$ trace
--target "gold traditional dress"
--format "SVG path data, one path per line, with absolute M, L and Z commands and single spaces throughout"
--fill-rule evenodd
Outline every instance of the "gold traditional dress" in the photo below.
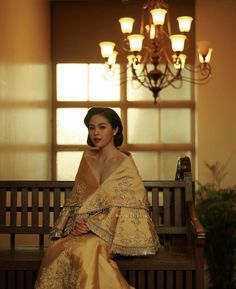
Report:
M 42 261 L 41 268 L 35 285 L 35 289 L 129 289 L 131 288 L 123 277 L 118 268 L 116 263 L 112 260 L 112 254 L 129 255 L 144 255 L 155 254 L 159 246 L 158 236 L 149 215 L 149 206 L 146 192 L 141 179 L 131 156 L 126 155 L 122 162 L 119 162 L 111 174 L 100 184 L 92 167 L 92 159 L 96 156 L 97 152 L 91 149 L 85 152 L 81 161 L 72 191 L 67 198 L 61 213 L 50 234 L 50 239 L 55 239 L 48 248 Z M 92 233 L 80 236 L 72 236 L 70 234 L 76 218 L 86 218 L 88 227 Z

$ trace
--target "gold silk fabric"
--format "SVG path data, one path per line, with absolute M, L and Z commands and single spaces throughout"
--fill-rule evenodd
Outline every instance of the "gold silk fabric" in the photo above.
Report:
M 135 289 L 129 285 L 120 272 L 115 261 L 112 260 L 110 256 L 110 247 L 108 243 L 92 233 L 86 235 L 75 237 L 69 235 L 52 243 L 47 250 L 42 262 L 41 266 L 35 286 L 35 289 Z
M 92 165 L 94 158 L 96 159 L 97 152 L 93 150 L 89 150 L 84 153 L 81 161 L 72 191 L 67 198 L 64 206 L 50 234 L 50 239 L 54 240 L 47 250 L 42 262 L 35 289 L 128 289 L 132 289 L 123 277 L 114 261 L 111 257 L 113 254 L 130 255 L 144 255 L 155 254 L 159 246 L 159 241 L 153 224 L 149 214 L 149 206 L 146 192 L 141 179 L 131 156 L 125 155 L 122 160 L 112 165 L 112 170 L 101 184 L 98 179 Z M 76 218 L 85 218 L 87 221 L 87 225 L 90 230 L 89 234 L 74 237 L 70 234 Z
M 73 227 L 74 222 L 76 218 L 82 217 L 87 219 L 87 225 L 92 232 L 110 244 L 112 253 L 126 255 L 140 255 L 155 254 L 159 245 L 158 239 L 156 232 L 149 214 L 149 205 L 145 188 L 133 160 L 131 155 L 125 157 L 104 181 L 100 185 L 96 177 L 95 172 L 92 171 L 91 158 L 97 155 L 97 151 L 89 150 L 84 153 L 82 158 L 73 189 L 67 199 L 64 207 L 50 235 L 50 238 L 64 237 L 69 234 Z

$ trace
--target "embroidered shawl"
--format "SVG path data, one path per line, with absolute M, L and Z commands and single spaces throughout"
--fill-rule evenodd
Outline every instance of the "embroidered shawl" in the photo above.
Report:
M 142 255 L 155 254 L 159 246 L 159 241 L 153 224 L 149 214 L 149 205 L 145 188 L 131 155 L 127 156 L 101 184 L 99 184 L 92 170 L 89 157 L 91 154 L 91 149 L 84 152 L 75 180 L 73 188 L 66 200 L 63 208 L 49 236 L 49 239 L 66 237 L 72 230 L 75 218 L 82 217 L 87 219 L 87 226 L 92 232 L 108 242 L 111 246 L 111 252 L 115 254 L 128 255 Z

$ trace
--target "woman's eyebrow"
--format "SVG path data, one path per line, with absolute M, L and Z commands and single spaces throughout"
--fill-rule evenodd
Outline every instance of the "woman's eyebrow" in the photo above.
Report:
M 103 122 L 101 123 L 96 124 L 98 125 L 107 125 L 109 123 Z M 95 124 L 89 124 L 89 126 L 95 126 Z

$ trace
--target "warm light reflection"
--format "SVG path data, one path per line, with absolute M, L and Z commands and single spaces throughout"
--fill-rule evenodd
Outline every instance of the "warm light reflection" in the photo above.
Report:
M 104 69 L 103 64 L 70 64 L 57 64 L 57 101 L 88 101 L 86 100 L 94 101 L 120 101 L 120 67 L 118 64 L 114 65 L 116 72 L 113 78 L 114 82 L 107 79 L 102 75 L 101 70 Z
M 86 64 L 74 64 L 68 63 L 70 64 L 57 64 L 56 68 L 57 86 L 57 100 L 60 101 L 86 101 L 88 98 L 87 88 L 88 84 L 88 65 Z
M 86 144 L 87 142 L 87 129 L 85 125 L 84 124 L 84 118 L 87 112 L 87 108 L 60 108 L 58 109 L 57 110 L 57 144 Z
M 107 74 L 106 67 L 103 66 L 105 65 L 99 64 L 90 64 L 89 67 L 89 85 L 87 89 L 88 89 L 89 99 L 91 101 L 119 101 L 120 99 L 120 65 L 117 64 L 113 65 L 113 69 L 117 72 L 112 75 L 112 82 L 111 80 L 106 78 L 106 72 Z M 112 73 L 112 70 L 107 72 Z
M 69 151 L 65 152 L 58 152 L 57 155 L 57 180 L 70 180 L 70 181 L 74 180 L 75 176 L 79 166 L 80 161 L 82 157 L 83 152 L 73 151 L 69 152 Z

